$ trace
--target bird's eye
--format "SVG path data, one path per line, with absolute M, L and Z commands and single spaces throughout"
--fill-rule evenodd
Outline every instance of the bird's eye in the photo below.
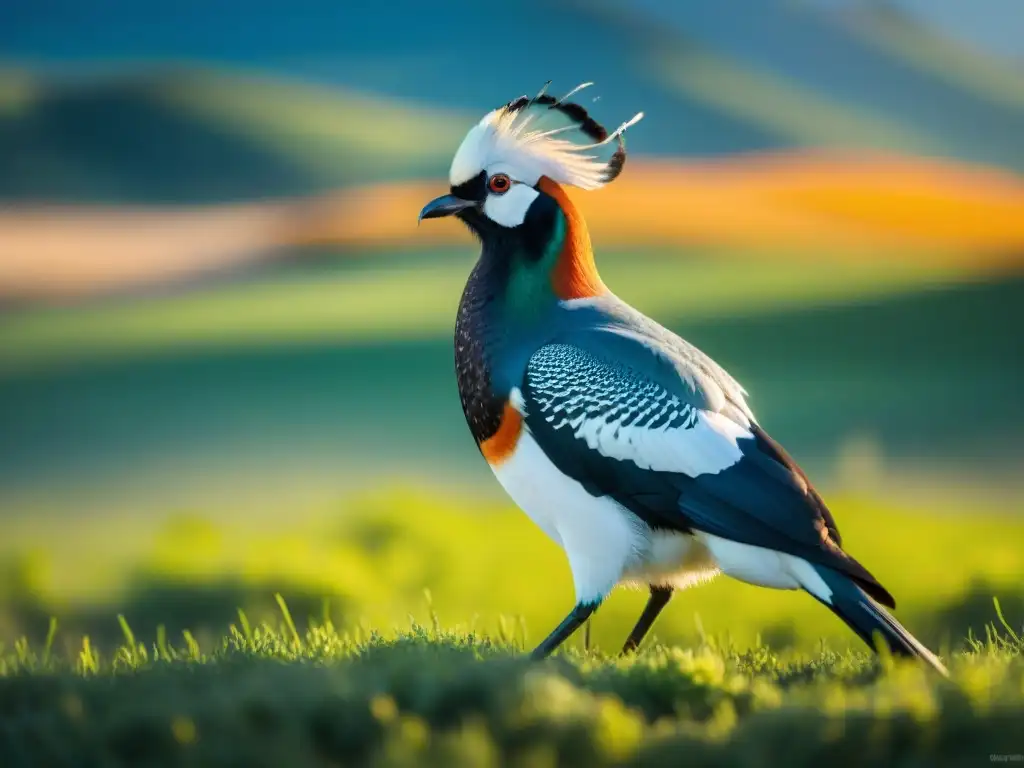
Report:
M 511 181 L 508 175 L 502 173 L 498 173 L 491 176 L 488 181 L 488 186 L 491 192 L 498 194 L 503 194 L 508 191 L 511 186 Z

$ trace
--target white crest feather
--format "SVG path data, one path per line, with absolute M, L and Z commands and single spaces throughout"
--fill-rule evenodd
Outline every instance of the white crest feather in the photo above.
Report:
M 533 99 L 519 99 L 489 113 L 471 129 L 457 151 L 450 170 L 450 180 L 453 186 L 469 181 L 482 171 L 507 173 L 515 180 L 534 186 L 543 175 L 556 182 L 588 190 L 597 189 L 616 177 L 624 159 L 623 132 L 644 117 L 641 112 L 598 141 L 594 140 L 594 128 L 605 134 L 580 107 L 568 104 L 567 99 L 593 84 L 582 83 L 558 100 L 546 95 L 547 83 Z M 610 155 L 601 151 L 616 143 L 617 147 Z M 587 121 L 586 126 L 579 118 L 579 111 Z

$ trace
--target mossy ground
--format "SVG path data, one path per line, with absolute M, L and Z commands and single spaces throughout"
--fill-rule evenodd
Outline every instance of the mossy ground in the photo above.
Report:
M 683 765 L 692 766 L 930 765 L 967 766 L 1014 760 L 1024 751 L 1024 643 L 1009 627 L 989 628 L 987 636 L 948 658 L 953 676 L 948 681 L 917 665 L 875 659 L 866 653 L 837 653 L 822 645 L 814 653 L 777 655 L 765 646 L 743 651 L 708 640 L 693 647 L 655 645 L 624 659 L 572 649 L 545 662 L 530 662 L 517 642 L 417 625 L 388 637 L 339 632 L 329 623 L 298 632 L 282 600 L 283 619 L 253 628 L 243 613 L 214 647 L 204 651 L 189 634 L 175 644 L 164 635 L 143 643 L 123 621 L 124 643 L 104 654 L 86 642 L 77 654 L 56 653 L 52 638 L 35 648 L 22 641 L 0 656 L 0 764 L 7 766 L 326 766 L 354 765 L 523 766 Z
M 836 499 L 848 543 L 898 596 L 900 620 L 943 655 L 953 674 L 949 682 L 920 667 L 879 663 L 840 622 L 807 597 L 722 580 L 682 593 L 669 605 L 638 656 L 621 660 L 614 655 L 643 606 L 643 593 L 615 592 L 592 620 L 590 653 L 578 632 L 551 661 L 533 663 L 523 654 L 566 614 L 573 597 L 565 556 L 516 510 L 389 491 L 358 499 L 308 521 L 293 515 L 272 530 L 249 515 L 230 523 L 182 515 L 148 536 L 128 523 L 40 526 L 34 539 L 52 546 L 6 564 L 0 596 L 0 766 L 305 766 L 669 765 L 706 766 L 978 765 L 1024 753 L 1024 683 L 1020 518 L 979 509 L 970 517 L 919 512 L 856 499 Z

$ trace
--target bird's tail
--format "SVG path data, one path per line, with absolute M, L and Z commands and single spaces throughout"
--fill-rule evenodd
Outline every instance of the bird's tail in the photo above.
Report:
M 833 594 L 826 601 L 815 595 L 817 599 L 828 607 L 873 649 L 877 650 L 875 637 L 879 636 L 893 655 L 920 658 L 944 676 L 948 676 L 948 671 L 939 659 L 892 616 L 885 608 L 874 601 L 853 581 L 843 574 L 823 566 L 814 566 Z

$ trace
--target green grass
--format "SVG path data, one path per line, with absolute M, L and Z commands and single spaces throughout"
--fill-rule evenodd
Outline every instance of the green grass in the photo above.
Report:
M 22 523 L 0 549 L 7 560 L 0 582 L 0 639 L 44 636 L 50 616 L 59 618 L 66 643 L 85 633 L 106 644 L 118 633 L 108 617 L 120 613 L 143 635 L 152 635 L 162 623 L 172 634 L 187 629 L 206 639 L 219 634 L 241 606 L 258 622 L 277 611 L 270 595 L 284 593 L 301 625 L 326 614 L 341 628 L 392 626 L 437 613 L 445 624 L 472 620 L 483 632 L 524 625 L 524 642 L 536 642 L 565 616 L 575 599 L 565 555 L 517 509 L 476 499 L 382 490 L 319 509 L 258 517 L 243 509 L 229 521 L 224 514 L 182 513 L 146 530 L 142 520 L 94 517 Z M 1024 518 L 1005 510 L 957 515 L 937 504 L 915 510 L 862 498 L 829 496 L 838 519 L 846 546 L 897 598 L 899 619 L 933 647 L 958 649 L 969 632 L 980 633 L 994 617 L 992 599 L 998 597 L 1012 625 L 1024 625 Z M 860 641 L 824 608 L 800 593 L 768 590 L 721 578 L 677 595 L 653 630 L 662 643 L 694 643 L 704 635 L 727 636 L 742 648 L 766 642 L 779 649 L 810 650 L 824 638 L 836 649 L 860 649 Z M 592 642 L 604 650 L 618 648 L 644 605 L 644 593 L 620 589 L 612 594 L 592 621 Z
M 273 522 L 244 513 L 216 525 L 199 512 L 174 517 L 146 537 L 140 520 L 88 519 L 26 522 L 5 545 L 7 567 L 0 584 L 0 766 L 75 765 L 414 766 L 567 765 L 809 766 L 814 765 L 973 765 L 1022 752 L 1018 726 L 1024 716 L 1024 551 L 1024 518 L 980 509 L 959 517 L 939 506 L 917 511 L 850 497 L 831 499 L 848 547 L 896 594 L 901 621 L 940 652 L 953 673 L 949 682 L 922 667 L 876 659 L 827 611 L 805 596 L 719 580 L 676 596 L 635 658 L 614 657 L 645 599 L 641 593 L 616 591 L 592 620 L 589 652 L 581 631 L 551 660 L 535 664 L 524 656 L 568 610 L 574 600 L 565 556 L 518 511 L 473 500 L 391 491 L 312 511 L 290 510 Z
M 122 618 L 122 643 L 104 654 L 85 640 L 76 653 L 57 654 L 51 639 L 36 647 L 23 642 L 0 652 L 0 763 L 11 768 L 42 765 L 165 766 L 189 765 L 304 766 L 364 765 L 519 766 L 685 765 L 689 766 L 976 765 L 1021 753 L 1019 725 L 1024 718 L 1024 642 L 1008 627 L 989 630 L 985 640 L 950 658 L 953 679 L 947 681 L 919 666 L 821 648 L 807 655 L 780 655 L 763 646 L 744 651 L 709 640 L 692 647 L 652 646 L 627 659 L 570 651 L 545 662 L 530 662 L 516 638 L 442 629 L 438 621 L 391 636 L 339 632 L 328 620 L 300 632 L 282 600 L 279 620 L 256 627 L 241 612 L 227 634 L 206 650 L 189 633 L 176 641 L 159 631 L 154 639 L 137 637 Z

